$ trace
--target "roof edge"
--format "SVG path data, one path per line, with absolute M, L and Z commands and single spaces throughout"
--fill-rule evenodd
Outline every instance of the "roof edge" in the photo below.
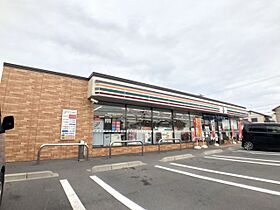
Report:
M 268 115 L 258 112 L 251 110 L 247 111 L 250 112 L 252 112 L 257 114 L 262 115 L 266 117 L 270 117 L 272 116 Z
M 277 108 L 280 108 L 280 105 L 271 110 L 275 112 Z
M 75 75 L 64 73 L 57 72 L 55 71 L 49 70 L 38 68 L 31 67 L 27 66 L 21 65 L 10 63 L 4 62 L 3 65 L 3 67 L 10 67 L 20 69 L 31 71 L 44 73 L 49 74 L 51 74 L 61 76 L 73 78 L 83 80 L 89 80 L 89 78 Z

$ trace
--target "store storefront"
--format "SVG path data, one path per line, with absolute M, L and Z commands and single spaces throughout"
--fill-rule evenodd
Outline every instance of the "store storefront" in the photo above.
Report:
M 45 70 L 5 63 L 1 83 L 0 96 L 2 109 L 2 113 L 15 116 L 16 124 L 15 129 L 8 134 L 6 143 L 7 153 L 6 157 L 8 161 L 34 160 L 39 147 L 43 144 L 50 143 L 78 142 L 83 139 L 91 148 L 90 156 L 103 156 L 108 155 L 108 146 L 113 142 L 119 142 L 114 144 L 114 154 L 138 153 L 136 142 L 126 143 L 118 143 L 124 140 L 131 141 L 135 140 L 142 141 L 145 146 L 145 151 L 156 151 L 159 140 L 164 139 L 181 139 L 184 148 L 192 148 L 194 140 L 199 139 L 209 144 L 221 144 L 230 142 L 234 139 L 238 139 L 238 135 L 243 117 L 248 116 L 245 107 L 179 91 L 93 72 L 88 78 L 76 76 Z M 42 159 L 54 159 L 76 157 L 76 149 L 63 149 L 55 148 L 43 150 Z M 171 141 L 172 145 L 162 147 L 167 150 L 180 148 L 177 143 Z
M 152 145 L 157 144 L 160 139 L 179 139 L 183 142 L 193 142 L 196 136 L 209 144 L 223 144 L 238 138 L 238 123 L 246 114 L 245 108 L 235 105 L 185 93 L 142 83 L 114 77 L 93 72 L 90 82 L 88 94 L 89 99 L 95 99 L 99 102 L 94 104 L 94 118 L 93 147 L 104 147 L 108 146 L 109 142 L 124 140 L 140 140 L 146 145 Z M 106 120 L 110 123 L 109 129 L 105 129 Z

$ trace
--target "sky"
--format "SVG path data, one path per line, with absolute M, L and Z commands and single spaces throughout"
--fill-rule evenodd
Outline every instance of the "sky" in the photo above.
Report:
M 267 114 L 280 103 L 280 0 L 174 0 L 87 0 L 79 1 L 69 0 L 65 1 L 57 0 L 0 0 L 0 65 L 5 62 L 45 69 L 87 77 L 94 71 L 115 76 L 170 88 L 204 96 L 244 106 L 249 110 L 253 110 Z

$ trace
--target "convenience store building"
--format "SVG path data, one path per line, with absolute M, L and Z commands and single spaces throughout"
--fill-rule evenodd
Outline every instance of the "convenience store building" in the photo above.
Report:
M 4 63 L 0 87 L 0 101 L 3 115 L 15 115 L 15 129 L 6 133 L 6 160 L 10 162 L 35 160 L 39 148 L 42 144 L 51 143 L 63 143 L 78 142 L 83 139 L 90 146 L 90 156 L 107 156 L 110 142 L 125 140 L 140 140 L 145 144 L 144 152 L 157 151 L 157 142 L 161 139 L 168 139 L 177 138 L 182 139 L 182 148 L 192 148 L 194 137 L 198 133 L 194 123 L 197 119 L 201 124 L 201 135 L 210 143 L 217 143 L 221 144 L 231 142 L 232 138 L 238 139 L 238 132 L 242 119 L 247 116 L 246 108 L 241 106 L 211 99 L 205 97 L 134 81 L 94 72 L 88 78 L 66 74 L 8 63 Z M 42 151 L 42 159 L 56 159 L 77 157 L 77 147 L 57 147 L 47 148 Z M 139 153 L 140 149 L 137 145 L 132 146 L 125 144 L 115 144 L 113 154 Z M 179 144 L 175 143 L 161 146 L 163 150 L 179 149 Z

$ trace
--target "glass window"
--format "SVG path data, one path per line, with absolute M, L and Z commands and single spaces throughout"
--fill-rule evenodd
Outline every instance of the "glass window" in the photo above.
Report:
M 203 125 L 203 129 L 204 135 L 206 141 L 210 142 L 211 138 L 211 134 L 212 128 L 211 119 L 213 118 L 209 118 L 204 116 L 203 119 L 204 117 L 203 121 L 204 121 Z
M 251 127 L 250 126 L 249 131 L 254 132 L 267 132 L 267 130 L 265 126 L 253 126 L 255 127 Z
M 207 141 L 210 141 L 211 139 L 211 135 L 213 135 L 214 137 L 214 135 L 213 131 L 214 133 L 217 129 L 216 126 L 216 122 L 217 120 L 215 116 L 216 115 L 204 114 L 203 115 L 203 128 L 204 136 Z
M 174 112 L 173 114 L 174 130 L 175 134 L 175 138 L 178 138 L 182 140 L 183 141 L 191 141 L 191 134 L 190 127 L 191 125 L 189 115 L 190 114 L 186 113 Z
M 96 146 L 109 146 L 110 142 L 125 140 L 125 133 L 126 135 L 125 126 L 125 107 L 123 106 L 103 105 L 95 104 L 94 106 L 93 139 L 93 145 Z M 113 144 L 116 145 L 121 145 L 119 144 Z
M 251 121 L 254 122 L 258 122 L 258 118 L 252 118 Z
M 162 110 L 153 110 L 153 139 L 154 143 L 156 143 L 161 139 L 168 139 L 173 138 L 172 116 L 172 115 L 171 111 L 167 110 L 166 111 Z
M 280 134 L 280 126 L 274 125 L 271 125 L 267 126 L 267 131 L 272 133 L 279 134 Z
M 221 141 L 219 142 L 221 143 L 225 143 L 222 141 L 227 140 L 229 140 L 231 133 L 230 135 L 231 131 L 230 126 L 230 122 L 228 118 L 229 117 L 221 116 L 217 116 L 218 125 L 219 137 Z
M 146 108 L 134 107 L 127 107 L 127 139 L 130 140 L 140 140 L 144 142 L 144 143 L 151 144 L 152 142 L 152 130 L 151 109 Z
M 230 127 L 229 119 L 228 118 L 224 118 L 222 121 L 222 130 L 225 131 L 230 131 L 231 130 Z

